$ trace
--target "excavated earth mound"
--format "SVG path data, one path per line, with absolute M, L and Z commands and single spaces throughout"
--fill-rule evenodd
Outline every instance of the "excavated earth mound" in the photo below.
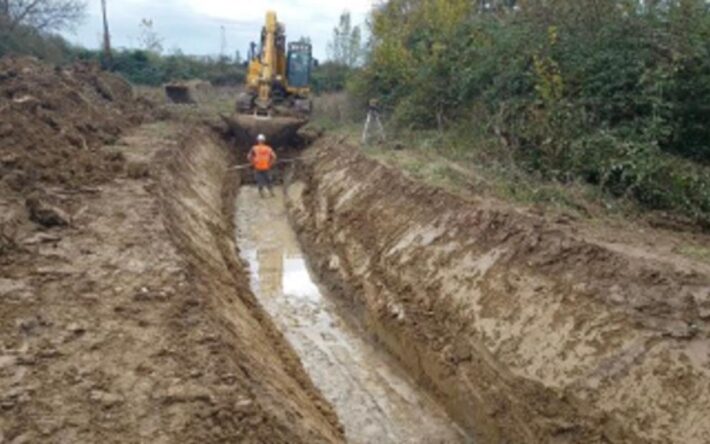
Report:
M 650 254 L 636 245 L 606 246 L 563 220 L 555 221 L 498 202 L 473 198 L 466 200 L 417 182 L 332 139 L 325 139 L 304 154 L 305 161 L 288 190 L 290 213 L 313 267 L 352 311 L 357 312 L 379 340 L 431 389 L 459 422 L 485 442 L 649 442 L 710 443 L 710 266 L 680 258 Z
M 124 157 L 120 152 L 100 149 L 101 145 L 116 141 L 123 131 L 141 122 L 150 115 L 151 108 L 148 103 L 134 98 L 131 86 L 120 77 L 100 71 L 93 65 L 79 64 L 64 68 L 50 66 L 28 57 L 5 57 L 0 60 L 0 197 L 0 253 L 16 246 L 17 239 L 37 227 L 26 224 L 30 219 L 40 226 L 66 225 L 69 221 L 67 213 L 78 209 L 70 196 L 78 189 L 92 187 L 110 180 L 124 170 Z
M 141 122 L 147 114 L 148 104 L 134 99 L 132 87 L 120 77 L 100 71 L 96 66 L 80 64 L 65 68 L 53 67 L 29 58 L 8 58 L 0 59 L 0 137 L 2 141 L 2 156 L 0 160 L 0 175 L 5 176 L 11 171 L 17 176 L 12 182 L 17 187 L 38 180 L 45 183 L 77 186 L 97 183 L 112 177 L 121 160 L 113 153 L 97 149 L 101 145 L 116 141 L 123 130 Z

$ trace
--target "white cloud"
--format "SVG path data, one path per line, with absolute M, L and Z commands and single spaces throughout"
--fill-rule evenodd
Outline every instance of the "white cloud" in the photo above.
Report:
M 199 14 L 238 21 L 247 21 L 262 20 L 267 10 L 275 10 L 281 21 L 303 24 L 310 22 L 313 17 L 320 16 L 335 18 L 344 10 L 348 10 L 354 15 L 362 16 L 370 10 L 373 0 L 265 0 L 261 1 L 197 0 L 187 0 L 191 7 Z
M 285 24 L 289 40 L 305 36 L 310 36 L 314 44 L 314 52 L 317 57 L 324 58 L 326 54 L 325 48 L 341 13 L 346 10 L 350 12 L 355 23 L 362 24 L 372 6 L 372 0 L 264 0 L 260 1 L 198 0 L 187 0 L 197 16 L 208 17 L 225 22 L 225 27 L 238 34 L 245 42 L 258 39 L 261 25 L 268 10 L 276 11 L 279 21 Z
M 285 24 L 289 40 L 295 40 L 302 36 L 309 36 L 313 40 L 315 57 L 325 59 L 327 43 L 341 13 L 345 10 L 350 11 L 355 24 L 363 24 L 374 0 L 158 0 L 109 0 L 109 17 L 114 46 L 132 47 L 136 45 L 139 30 L 138 25 L 142 18 L 149 18 L 153 20 L 156 32 L 163 37 L 165 49 L 180 48 L 186 53 L 199 54 L 218 54 L 221 46 L 221 27 L 225 29 L 229 54 L 239 49 L 243 54 L 250 41 L 258 39 L 266 11 L 273 10 L 277 12 L 279 20 Z M 100 42 L 101 26 L 100 1 L 90 0 L 89 5 L 89 16 L 87 22 L 78 29 L 77 35 L 67 34 L 68 39 L 88 47 L 97 48 Z

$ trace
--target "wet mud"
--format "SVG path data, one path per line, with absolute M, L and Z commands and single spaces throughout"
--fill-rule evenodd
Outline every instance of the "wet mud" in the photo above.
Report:
M 361 317 L 367 327 L 447 408 L 453 418 L 483 442 L 667 442 L 704 443 L 710 441 L 710 369 L 710 332 L 708 312 L 710 305 L 710 273 L 705 265 L 685 266 L 685 261 L 636 253 L 638 246 L 618 244 L 612 249 L 566 222 L 556 222 L 498 202 L 476 198 L 465 200 L 417 182 L 359 153 L 357 148 L 325 139 L 309 150 L 287 192 L 290 218 L 319 277 Z
M 443 408 L 417 386 L 396 361 L 368 340 L 366 332 L 358 328 L 314 281 L 296 237 L 288 221 L 282 192 L 278 188 L 275 197 L 261 198 L 254 187 L 244 186 L 239 191 L 236 207 L 236 238 L 243 259 L 248 263 L 251 274 L 251 286 L 258 299 L 296 351 L 310 377 L 326 398 L 334 407 L 345 430 L 347 441 L 353 443 L 458 443 L 473 442 L 449 418 Z
M 482 198 L 461 199 L 417 182 L 366 157 L 340 140 L 327 138 L 305 153 L 283 195 L 261 201 L 247 185 L 236 203 L 240 172 L 229 167 L 244 160 L 203 124 L 178 119 L 133 127 L 151 116 L 153 108 L 135 99 L 130 84 L 88 66 L 56 69 L 31 59 L 4 59 L 0 62 L 3 151 L 0 155 L 0 443 L 70 442 L 243 443 L 465 442 L 468 435 L 483 443 L 708 443 L 710 433 L 710 267 L 659 249 L 652 231 L 596 237 L 593 231 Z

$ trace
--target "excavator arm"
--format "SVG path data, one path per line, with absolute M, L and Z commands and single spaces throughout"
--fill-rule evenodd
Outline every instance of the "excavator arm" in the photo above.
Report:
M 272 90 L 276 77 L 278 61 L 277 34 L 279 30 L 279 25 L 274 11 L 268 11 L 266 17 L 266 22 L 263 31 L 262 41 L 261 70 L 258 81 L 258 95 L 256 101 L 257 110 L 267 110 L 271 108 L 272 102 Z

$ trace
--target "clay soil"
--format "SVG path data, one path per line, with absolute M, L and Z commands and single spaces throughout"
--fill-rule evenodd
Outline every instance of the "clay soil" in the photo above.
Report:
M 313 387 L 296 356 L 252 297 L 241 263 L 237 262 L 230 222 L 235 178 L 227 175 L 231 152 L 211 130 L 179 121 L 148 122 L 154 113 L 149 105 L 135 99 L 129 84 L 86 65 L 56 70 L 29 59 L 5 59 L 0 62 L 0 109 L 2 134 L 0 156 L 0 198 L 2 238 L 0 250 L 0 443 L 73 442 L 165 442 L 342 442 L 342 430 L 331 408 Z
M 480 197 L 461 198 L 409 178 L 333 138 L 325 138 L 304 154 L 304 162 L 288 190 L 291 217 L 314 269 L 352 313 L 357 313 L 371 333 L 436 395 L 455 419 L 483 442 L 648 442 L 707 443 L 710 437 L 710 266 L 669 252 L 669 234 L 649 228 L 630 230 L 591 228 L 574 221 Z M 654 249 L 652 239 L 657 239 L 664 248 Z
M 215 128 L 218 115 L 187 119 L 137 98 L 129 84 L 92 66 L 49 67 L 31 59 L 0 59 L 0 443 L 178 442 L 339 443 L 346 439 L 335 410 L 316 389 L 293 348 L 251 292 L 246 264 L 239 259 L 233 218 L 240 171 L 229 167 L 244 160 Z M 649 243 L 669 236 L 653 230 L 621 232 L 550 217 L 486 198 L 464 199 L 410 179 L 332 138 L 324 137 L 303 154 L 286 186 L 287 212 L 314 275 L 369 344 L 391 360 L 475 440 L 482 443 L 710 442 L 710 266 Z

